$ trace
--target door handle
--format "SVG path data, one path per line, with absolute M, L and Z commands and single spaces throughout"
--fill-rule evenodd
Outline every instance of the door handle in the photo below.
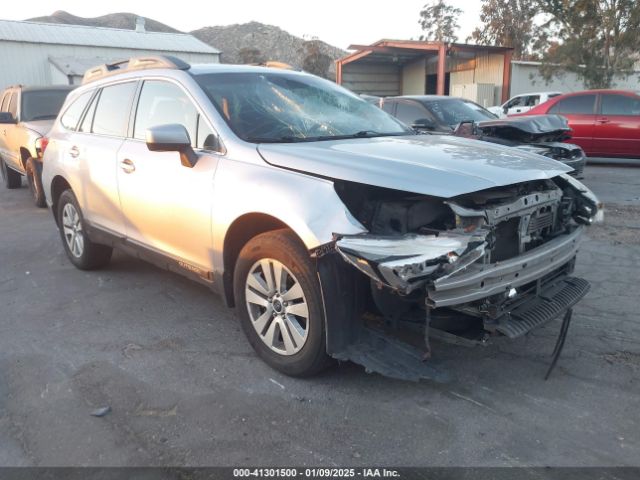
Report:
M 69 155 L 73 158 L 77 158 L 80 154 L 79 148 L 77 146 L 73 146 L 69 151 Z
M 608 123 L 611 121 L 607 118 L 603 118 L 601 119 L 597 119 L 597 123 L 604 124 L 604 123 Z
M 120 162 L 121 169 L 127 174 L 132 173 L 135 171 L 135 165 L 133 161 L 129 159 L 125 159 Z

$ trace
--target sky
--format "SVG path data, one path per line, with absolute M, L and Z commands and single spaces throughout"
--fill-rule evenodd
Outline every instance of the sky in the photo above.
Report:
M 297 36 L 317 37 L 338 47 L 346 49 L 350 44 L 368 44 L 383 38 L 404 39 L 417 38 L 420 34 L 419 13 L 426 0 L 398 0 L 392 1 L 368 0 L 224 0 L 182 0 L 178 2 L 138 0 L 109 0 L 102 2 L 83 0 L 32 0 L 23 2 L 15 1 L 5 2 L 0 12 L 0 19 L 19 20 L 52 14 L 55 10 L 64 10 L 77 16 L 92 17 L 118 12 L 130 12 L 162 22 L 182 31 L 191 31 L 205 26 L 224 25 L 256 21 L 277 26 Z M 480 0 L 449 0 L 449 3 L 463 10 L 459 21 L 461 28 L 458 39 L 463 42 L 479 22 Z

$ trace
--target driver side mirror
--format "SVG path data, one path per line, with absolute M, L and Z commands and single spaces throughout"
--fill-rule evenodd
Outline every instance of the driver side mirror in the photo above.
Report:
M 412 123 L 412 128 L 415 130 L 434 130 L 438 127 L 437 126 L 435 122 L 428 118 L 422 118 L 414 121 L 413 125 Z
M 149 151 L 158 152 L 179 152 L 182 165 L 189 168 L 194 167 L 198 159 L 197 155 L 191 146 L 191 141 L 188 133 L 185 127 L 179 124 L 168 124 L 151 127 L 146 132 L 146 144 Z
M 508 112 L 508 107 L 506 104 L 503 108 L 503 113 L 506 115 Z
M 0 112 L 0 124 L 16 124 L 17 122 L 13 115 L 9 112 Z

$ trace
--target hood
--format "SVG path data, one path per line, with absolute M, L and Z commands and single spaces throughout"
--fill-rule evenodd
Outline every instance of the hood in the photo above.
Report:
M 47 135 L 55 123 L 55 119 L 48 120 L 38 120 L 34 121 L 22 122 L 23 126 L 37 133 L 41 136 Z
M 504 139 L 527 143 L 538 141 L 561 141 L 571 138 L 570 134 L 571 130 L 566 119 L 559 115 L 532 115 L 528 116 L 512 117 L 502 119 L 479 122 L 477 125 L 478 130 L 483 134 Z
M 397 190 L 446 198 L 495 187 L 539 179 L 551 178 L 572 170 L 557 161 L 538 155 L 503 146 L 458 137 L 437 135 L 414 135 L 416 136 L 385 137 L 283 144 L 260 144 L 257 148 L 264 160 L 272 165 L 328 178 L 337 179 Z

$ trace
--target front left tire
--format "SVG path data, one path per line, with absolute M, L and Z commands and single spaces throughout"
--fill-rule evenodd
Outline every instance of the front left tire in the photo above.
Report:
M 3 182 L 7 189 L 16 189 L 21 187 L 21 175 L 17 172 L 7 166 L 4 160 L 0 159 L 0 169 L 2 176 Z
M 92 242 L 88 236 L 85 222 L 80 208 L 76 198 L 71 190 L 65 190 L 59 197 L 57 209 L 59 228 L 64 248 L 68 258 L 78 269 L 85 270 L 91 270 L 98 269 L 105 266 L 109 263 L 112 253 L 112 248 L 110 247 Z
M 42 164 L 30 157 L 26 160 L 25 169 L 28 186 L 35 204 L 37 207 L 42 208 L 46 207 L 46 203 L 42 183 Z
M 332 362 L 326 351 L 326 337 L 321 292 L 316 270 L 308 253 L 296 236 L 288 228 L 258 235 L 248 242 L 240 252 L 234 272 L 234 293 L 237 311 L 243 331 L 254 349 L 267 364 L 287 375 L 302 377 L 314 375 L 328 366 Z

